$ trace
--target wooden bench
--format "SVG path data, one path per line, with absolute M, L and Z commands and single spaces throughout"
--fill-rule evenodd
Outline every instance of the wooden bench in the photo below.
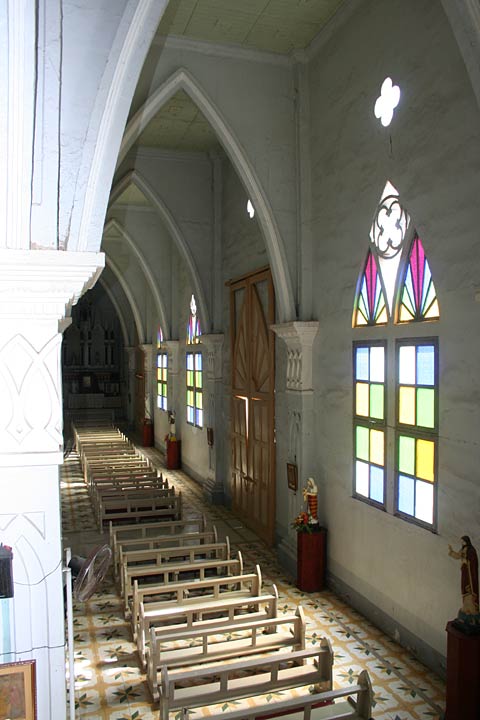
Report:
M 161 534 L 157 536 L 151 536 L 147 538 L 140 538 L 123 540 L 117 543 L 118 553 L 118 561 L 114 563 L 114 569 L 115 577 L 118 577 L 119 568 L 126 553 L 141 550 L 154 550 L 166 547 L 208 544 L 214 544 L 218 543 L 218 535 L 215 525 L 212 529 L 202 533 L 196 532 L 187 532 L 175 535 L 169 535 Z
M 357 684 L 340 689 L 306 695 L 302 698 L 295 697 L 287 700 L 275 700 L 239 710 L 228 710 L 228 720 L 262 720 L 280 717 L 284 720 L 373 720 L 371 716 L 374 696 L 368 672 L 364 670 L 359 673 Z M 225 720 L 226 713 L 208 715 L 208 720 Z M 181 720 L 187 720 L 189 716 L 189 710 L 184 707 L 180 716 Z M 352 696 L 356 696 L 355 700 Z
M 168 720 L 169 712 L 187 707 L 205 707 L 209 705 L 237 700 L 242 698 L 311 685 L 319 692 L 330 690 L 332 686 L 332 674 L 333 654 L 330 644 L 325 638 L 318 647 L 289 653 L 278 652 L 267 656 L 232 663 L 203 666 L 197 669 L 176 671 L 163 666 L 161 672 L 160 709 L 160 720 Z
M 108 499 L 99 503 L 98 518 L 99 527 L 102 528 L 104 522 L 118 522 L 135 520 L 140 521 L 150 518 L 153 520 L 162 517 L 179 520 L 182 515 L 182 502 L 181 493 L 173 497 L 163 497 L 152 493 L 149 497 L 141 498 L 129 497 L 126 492 L 123 498 Z
M 147 682 L 156 703 L 161 694 L 159 689 L 160 675 L 164 667 L 184 669 L 191 665 L 210 666 L 214 663 L 229 663 L 245 656 L 263 656 L 282 651 L 297 652 L 305 649 L 305 619 L 302 607 L 298 606 L 295 615 L 291 615 L 273 618 L 238 619 L 230 623 L 221 622 L 217 623 L 199 621 L 193 629 L 175 629 L 160 632 L 158 628 L 150 627 L 150 641 L 146 651 L 147 667 Z
M 142 667 L 146 667 L 146 649 L 150 635 L 151 628 L 155 627 L 155 637 L 157 642 L 161 643 L 162 634 L 170 634 L 174 631 L 193 630 L 198 626 L 206 627 L 209 622 L 218 628 L 223 623 L 230 625 L 235 622 L 251 622 L 256 619 L 272 618 L 277 616 L 278 604 L 278 591 L 274 584 L 271 593 L 254 596 L 240 597 L 226 593 L 219 599 L 201 597 L 185 599 L 181 605 L 165 603 L 140 603 L 139 614 L 136 636 L 137 646 Z
M 232 575 L 241 575 L 243 571 L 243 559 L 240 551 L 238 551 L 237 558 L 225 560 L 216 559 L 190 563 L 166 563 L 160 566 L 135 566 L 128 568 L 124 576 L 123 587 L 123 594 L 125 606 L 125 614 L 128 618 L 130 598 L 133 594 L 133 582 L 137 580 L 139 588 L 153 578 L 155 586 L 162 584 L 165 586 L 172 582 L 178 582 L 180 578 L 192 580 L 196 578 L 203 580 L 209 575 L 225 576 Z
M 136 578 L 133 584 L 132 612 L 131 616 L 132 630 L 135 641 L 139 616 L 140 602 L 147 606 L 150 602 L 157 603 L 161 602 L 182 604 L 188 598 L 197 599 L 202 598 L 211 599 L 217 601 L 224 596 L 243 598 L 260 595 L 262 587 L 262 579 L 260 567 L 257 565 L 254 573 L 217 577 L 213 576 L 202 580 L 198 579 L 165 584 L 145 584 L 139 588 Z
M 182 520 L 177 520 L 171 521 L 165 520 L 161 520 L 157 522 L 148 522 L 140 524 L 131 524 L 115 525 L 110 521 L 109 528 L 110 545 L 112 548 L 114 556 L 114 562 L 118 562 L 118 546 L 121 541 L 131 539 L 140 539 L 165 535 L 175 536 L 178 533 L 187 532 L 205 532 L 207 528 L 207 524 L 205 515 L 201 515 Z
M 191 565 L 200 561 L 213 560 L 221 561 L 230 559 L 230 543 L 227 536 L 224 542 L 198 544 L 194 545 L 176 545 L 150 549 L 121 552 L 119 558 L 119 564 L 121 568 L 121 590 L 122 594 L 129 570 L 133 567 L 150 568 L 158 568 L 166 564 L 174 563 L 178 565 L 183 563 Z

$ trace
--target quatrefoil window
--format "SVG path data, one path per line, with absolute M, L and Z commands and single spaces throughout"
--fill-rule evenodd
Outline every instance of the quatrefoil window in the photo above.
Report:
M 394 110 L 398 106 L 400 99 L 400 90 L 399 86 L 393 84 L 391 78 L 387 77 L 382 84 L 381 89 L 381 94 L 377 99 L 374 108 L 374 114 L 381 122 L 384 127 L 388 127 L 392 121 Z

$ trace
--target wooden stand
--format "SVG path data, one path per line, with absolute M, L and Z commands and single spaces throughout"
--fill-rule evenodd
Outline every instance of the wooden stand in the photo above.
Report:
M 180 450 L 181 442 L 178 440 L 167 440 L 166 445 L 166 463 L 167 469 L 180 469 Z
M 144 420 L 143 424 L 142 439 L 142 445 L 145 447 L 152 447 L 154 443 L 154 427 L 152 422 L 148 420 Z
M 480 709 L 480 635 L 467 635 L 456 628 L 452 622 L 448 622 L 446 627 L 447 635 L 447 676 L 445 720 L 478 720 Z
M 327 532 L 325 528 L 320 528 L 318 532 L 306 533 L 301 532 L 297 533 L 297 585 L 299 589 L 308 592 L 323 590 L 325 586 L 326 552 L 326 540 Z

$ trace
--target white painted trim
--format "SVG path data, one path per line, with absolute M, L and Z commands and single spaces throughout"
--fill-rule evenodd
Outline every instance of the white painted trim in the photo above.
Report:
M 193 285 L 200 312 L 200 316 L 206 329 L 211 327 L 210 315 L 197 268 L 189 247 L 177 223 L 170 210 L 147 181 L 142 176 L 138 171 L 134 170 L 127 173 L 115 186 L 112 190 L 110 198 L 110 206 L 111 208 L 130 184 L 134 185 L 142 192 L 152 205 L 167 228 L 173 239 L 181 256 L 185 262 L 191 275 Z
M 120 270 L 111 257 L 107 255 L 106 258 L 106 265 L 113 273 L 115 275 L 127 298 L 131 308 L 137 330 L 138 342 L 141 343 L 145 341 L 145 333 L 143 324 L 137 303 L 131 291 Z
M 150 268 L 143 255 L 130 235 L 118 220 L 112 218 L 107 221 L 104 230 L 104 234 L 113 228 L 120 234 L 132 251 L 136 258 L 145 276 L 151 293 L 154 299 L 156 311 L 159 318 L 161 326 L 167 336 L 169 336 L 169 324 L 167 320 L 167 316 L 164 304 L 159 294 L 157 285 Z
M 181 89 L 187 93 L 195 103 L 213 128 L 242 182 L 256 210 L 259 222 L 262 228 L 272 271 L 276 294 L 276 301 L 279 320 L 285 322 L 293 320 L 296 316 L 295 304 L 290 276 L 282 239 L 272 208 L 253 167 L 240 143 L 214 103 L 186 69 L 180 68 L 161 86 L 151 95 L 127 125 L 120 150 L 118 164 L 122 162 L 126 155 L 150 121 L 164 104 L 177 92 Z
M 167 160 L 181 163 L 184 162 L 190 162 L 193 160 L 197 162 L 202 162 L 206 164 L 210 162 L 210 156 L 208 152 L 196 151 L 178 151 L 152 147 L 140 146 L 135 149 L 134 159 L 157 160 Z
M 263 50 L 247 47 L 243 45 L 233 43 L 229 44 L 213 43 L 208 41 L 195 39 L 187 37 L 175 35 L 161 36 L 163 35 L 156 35 L 152 44 L 161 46 L 176 51 L 185 51 L 194 52 L 216 57 L 229 58 L 236 60 L 246 61 L 287 67 L 290 63 L 289 54 L 278 53 L 273 51 Z
M 70 237 L 77 238 L 76 248 L 81 251 L 100 247 L 102 229 L 119 146 L 136 84 L 156 29 L 168 0 L 128 0 L 110 55 L 97 96 L 85 144 L 79 174 L 78 193 L 73 200 Z
M 128 346 L 130 344 L 130 340 L 126 322 L 123 312 L 112 290 L 109 286 L 103 275 L 99 278 L 99 282 L 105 292 L 109 298 L 117 314 L 121 328 L 124 341 L 124 346 Z

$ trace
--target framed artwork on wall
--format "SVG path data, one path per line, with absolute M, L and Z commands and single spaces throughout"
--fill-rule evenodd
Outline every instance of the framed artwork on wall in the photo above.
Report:
M 36 720 L 36 691 L 35 676 L 36 660 L 30 660 L 19 662 L 0 664 L 0 720 L 16 719 Z
M 288 488 L 296 492 L 298 487 L 298 475 L 297 464 L 287 463 L 287 476 Z

